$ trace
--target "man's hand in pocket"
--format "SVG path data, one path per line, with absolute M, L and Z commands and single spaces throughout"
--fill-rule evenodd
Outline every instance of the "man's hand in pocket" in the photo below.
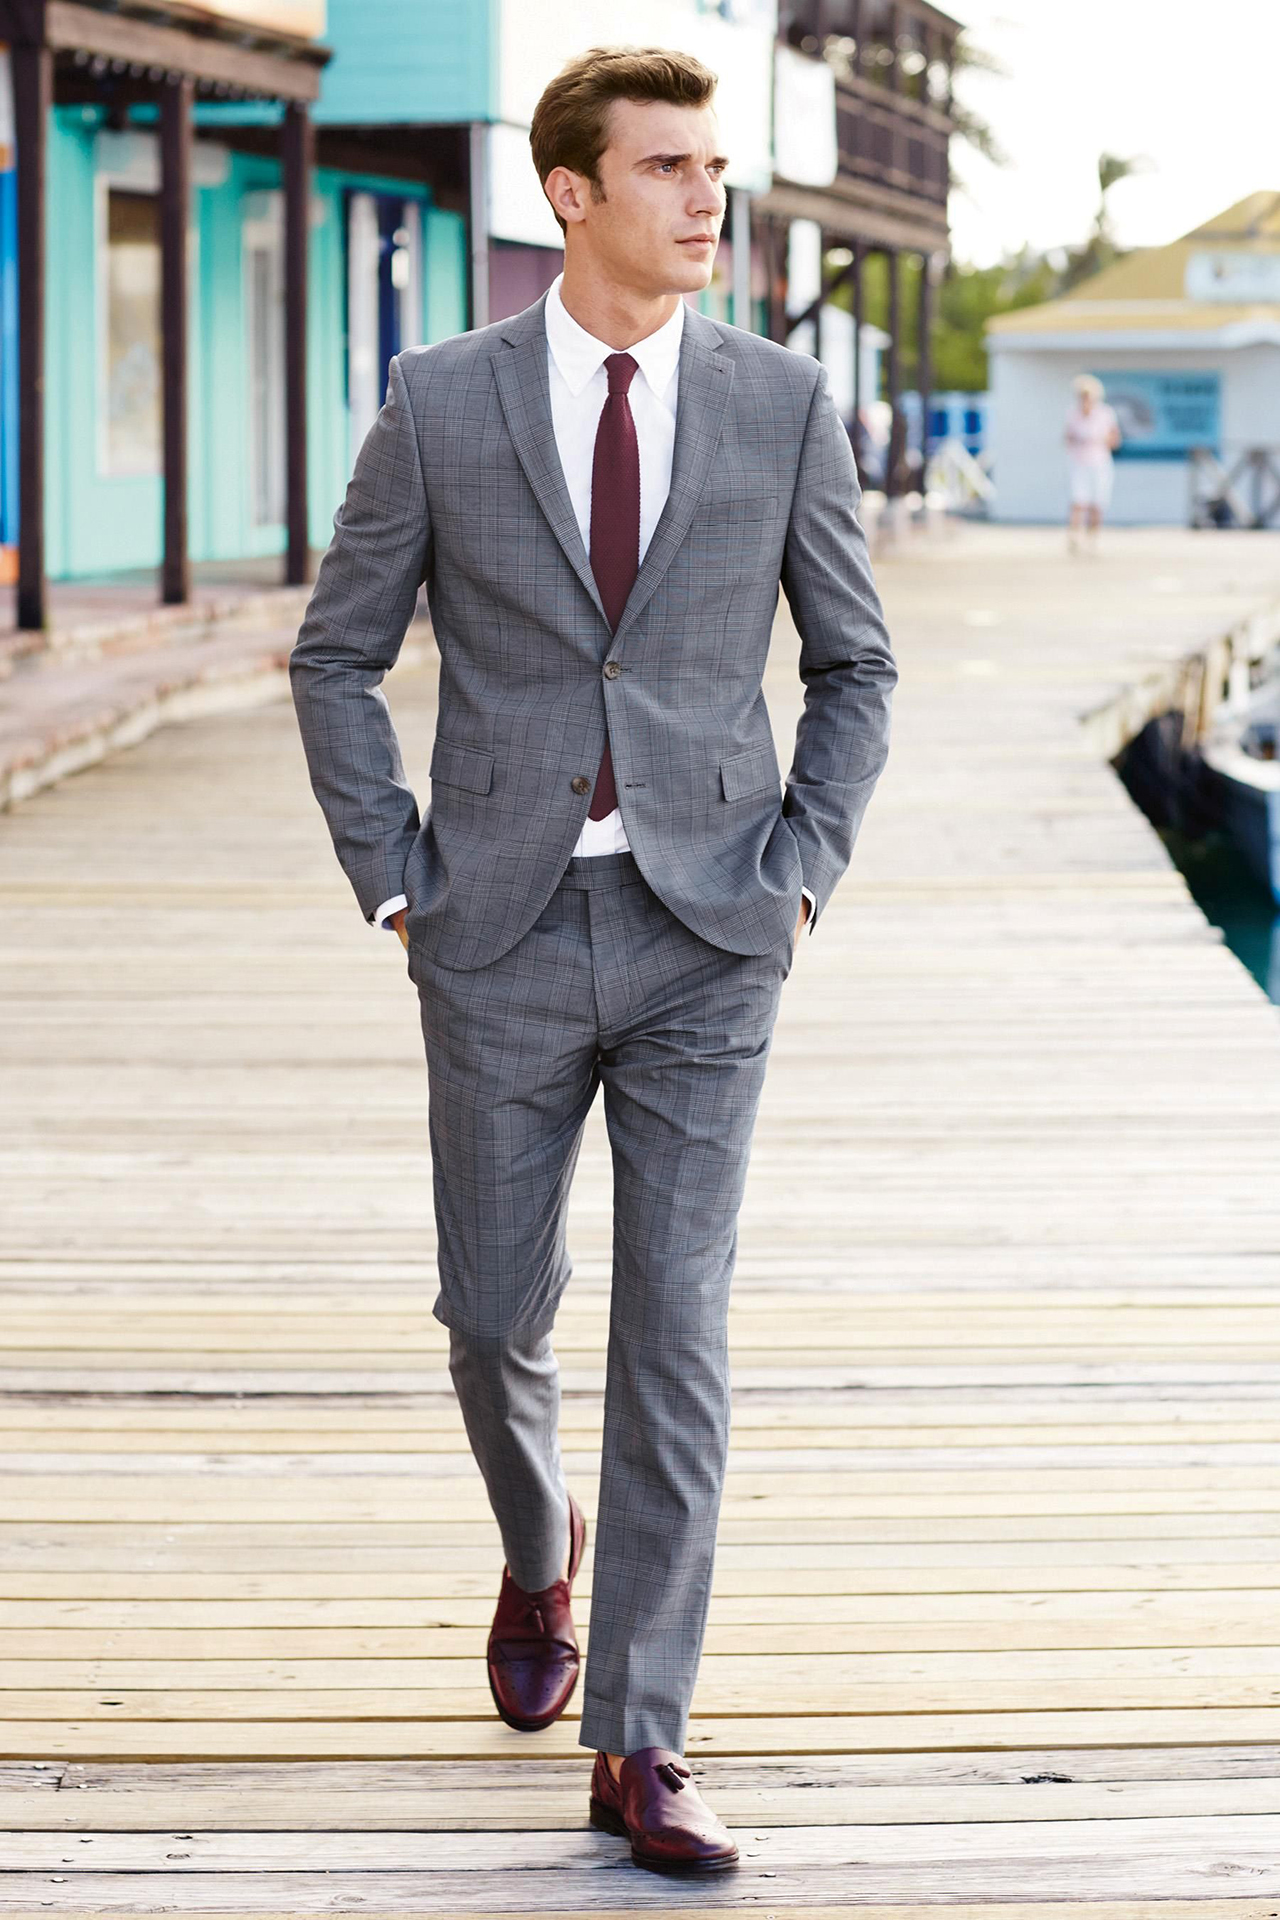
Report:
M 398 935 L 404 948 L 408 950 L 409 942 L 405 925 L 407 914 L 407 908 L 402 908 L 391 916 L 391 923 Z

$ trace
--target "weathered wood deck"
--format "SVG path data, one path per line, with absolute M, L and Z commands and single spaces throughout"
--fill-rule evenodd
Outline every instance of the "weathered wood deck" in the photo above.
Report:
M 7 1722 L 0 1733 L 0 1906 L 13 1913 L 611 1914 L 737 1908 L 798 1918 L 844 1910 L 1038 1920 L 1070 1901 L 1096 1920 L 1271 1920 L 1280 1897 L 1280 1041 L 1276 1013 L 1204 924 L 1154 837 L 1082 731 L 1077 716 L 1224 628 L 1280 584 L 1280 541 L 1267 536 L 1111 534 L 1103 560 L 1070 564 L 1056 533 L 972 530 L 880 570 L 903 670 L 892 759 L 846 882 L 788 982 L 745 1213 L 734 1319 L 736 1418 L 711 1627 L 689 1749 L 744 1850 L 733 1884 L 689 1888 L 635 1872 L 620 1843 L 585 1828 L 586 1760 L 572 1719 L 542 1737 L 511 1734 L 493 1718 L 480 1658 L 501 1556 L 451 1395 L 433 1297 L 425 1093 L 414 998 L 398 947 L 363 930 L 330 857 L 286 706 L 170 730 L 0 820 L 3 993 L 0 1612 Z M 575 1277 L 560 1321 L 567 1468 L 593 1511 L 607 1289 L 608 1175 L 597 1113 L 574 1192 Z M 411 761 L 425 760 L 432 676 L 419 668 L 391 683 Z M 784 742 L 798 701 L 785 633 L 770 688 Z

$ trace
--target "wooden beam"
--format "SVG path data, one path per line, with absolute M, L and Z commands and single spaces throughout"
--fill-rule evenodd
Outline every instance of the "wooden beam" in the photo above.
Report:
M 822 224 L 830 240 L 850 244 L 858 238 L 871 248 L 893 247 L 906 251 L 947 248 L 949 239 L 944 207 L 866 180 L 845 178 L 828 188 L 810 189 L 775 180 L 767 193 L 756 201 L 755 213 L 789 219 L 812 219 Z
M 162 88 L 160 99 L 160 198 L 162 298 L 164 532 L 161 595 L 164 604 L 180 604 L 190 599 L 190 569 L 188 545 L 188 241 L 190 213 L 193 81 L 187 75 Z
M 887 396 L 891 409 L 890 431 L 886 459 L 885 490 L 887 498 L 897 497 L 900 474 L 901 430 L 901 312 L 899 256 L 895 249 L 885 249 L 888 284 L 888 328 L 890 339 L 887 354 Z
M 308 530 L 307 446 L 307 338 L 309 207 L 315 133 L 305 104 L 294 101 L 287 106 L 281 132 L 284 202 L 285 362 L 286 462 L 286 584 L 303 584 L 312 577 Z
M 39 39 L 41 7 L 38 0 L 23 10 L 30 37 L 14 42 L 11 51 L 17 182 L 19 486 L 18 574 L 16 624 L 21 629 L 43 629 L 47 623 L 47 587 L 45 565 L 45 334 L 47 130 L 52 100 L 52 55 Z
M 852 299 L 853 338 L 853 417 L 856 424 L 862 406 L 861 355 L 860 336 L 864 322 L 863 249 L 862 242 L 856 241 L 852 245 L 853 258 L 850 271 Z
M 817 331 L 820 326 L 821 307 L 830 299 L 831 295 L 847 282 L 853 273 L 854 261 L 848 262 L 823 283 L 819 295 L 799 314 L 787 317 L 786 328 L 788 335 L 804 324 L 813 322 Z M 826 247 L 824 235 L 823 252 L 825 256 Z M 820 346 L 820 331 L 817 339 Z
M 766 328 L 768 338 L 778 344 L 784 343 L 787 331 L 785 315 L 785 251 L 788 223 L 766 215 L 760 222 L 767 281 Z
M 47 0 L 45 42 L 53 50 L 80 50 L 129 63 L 177 71 L 197 81 L 225 84 L 268 97 L 309 102 L 319 97 L 320 68 L 329 57 L 329 49 L 317 46 L 302 59 L 238 46 L 228 40 L 106 12 L 69 0 Z M 0 36 L 6 33 L 6 17 L 22 11 L 30 0 L 0 0 Z
M 469 129 L 468 247 L 469 251 L 469 328 L 474 329 L 488 325 L 490 297 L 489 267 L 487 125 L 474 122 Z
M 933 292 L 932 255 L 923 253 L 921 260 L 917 323 L 918 367 L 917 384 L 921 408 L 921 492 L 923 496 L 928 454 L 930 389 L 932 378 L 931 336 L 933 320 Z

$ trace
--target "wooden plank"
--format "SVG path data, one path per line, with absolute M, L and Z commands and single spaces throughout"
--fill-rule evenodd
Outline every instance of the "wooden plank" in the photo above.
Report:
M 986 1708 L 993 1713 L 1144 1713 L 1198 1709 L 1230 1715 L 1280 1704 L 1280 1683 L 1273 1671 L 1252 1677 L 1223 1660 L 1223 1669 L 1199 1676 L 1167 1671 L 1190 1656 L 1162 1660 L 1157 1676 L 1107 1670 L 1101 1653 L 1094 1655 L 1102 1671 L 1048 1678 L 1036 1667 L 1020 1675 L 1012 1655 L 991 1657 L 986 1674 L 952 1682 L 933 1674 L 901 1681 L 824 1676 L 823 1668 L 854 1657 L 806 1655 L 791 1663 L 759 1657 L 750 1668 L 721 1677 L 714 1657 L 705 1662 L 695 1702 L 699 1711 L 718 1719 L 784 1716 L 964 1715 Z M 27 1724 L 77 1722 L 85 1728 L 131 1722 L 256 1722 L 269 1705 L 298 1722 L 397 1721 L 462 1721 L 481 1718 L 493 1709 L 483 1669 L 472 1669 L 470 1679 L 433 1665 L 427 1685 L 387 1677 L 387 1684 L 313 1684 L 305 1661 L 292 1685 L 255 1683 L 255 1662 L 244 1662 L 239 1685 L 225 1685 L 215 1672 L 206 1687 L 199 1682 L 210 1661 L 192 1669 L 179 1662 L 152 1688 L 132 1681 L 122 1663 L 102 1661 L 101 1672 L 82 1685 L 59 1685 L 57 1668 L 41 1664 L 30 1687 L 22 1686 L 20 1665 L 2 1694 L 5 1711 Z M 1069 1665 L 1065 1651 L 1052 1649 L 1051 1664 Z M 943 1669 L 965 1656 L 937 1656 Z M 1004 1668 L 1013 1678 L 995 1677 Z
M 295 1830 L 304 1834 L 334 1830 L 376 1834 L 405 1829 L 418 1833 L 490 1833 L 561 1832 L 582 1827 L 588 1759 L 585 1755 L 570 1778 L 547 1784 L 544 1775 L 558 1763 L 509 1770 L 499 1786 L 496 1763 L 458 1762 L 484 1778 L 471 1786 L 455 1775 L 435 1786 L 389 1784 L 339 1792 L 326 1785 L 279 1787 L 270 1777 L 217 1787 L 197 1786 L 186 1774 L 168 1786 L 115 1792 L 68 1790 L 50 1794 L 0 1791 L 0 1833 L 167 1832 L 194 1825 L 203 1833 Z M 1280 1782 L 1275 1778 L 1160 1781 L 1077 1781 L 1062 1775 L 1049 1795 L 1025 1784 L 891 1787 L 847 1781 L 830 1761 L 805 1764 L 803 1777 L 788 1781 L 786 1762 L 774 1763 L 773 1776 L 755 1784 L 735 1780 L 726 1761 L 699 1782 L 728 1826 L 905 1826 L 962 1823 L 1114 1820 L 1280 1814 Z M 165 1767 L 154 1763 L 146 1772 L 163 1776 Z
M 759 1911 L 762 1890 L 774 1911 L 810 1902 L 847 1906 L 851 1885 L 859 1905 L 935 1895 L 942 1883 L 964 1898 L 997 1902 L 1046 1896 L 1063 1902 L 1113 1897 L 1190 1898 L 1205 1888 L 1206 1868 L 1177 1850 L 1167 1853 L 1146 1846 L 1097 1854 L 1081 1839 L 1079 1853 L 1045 1860 L 986 1855 L 957 1833 L 951 1852 L 919 1860 L 861 1860 L 851 1850 L 821 1849 L 828 1857 L 813 1866 L 768 1865 L 778 1854 L 756 1847 L 716 1897 L 720 1909 Z M 630 1907 L 637 1894 L 623 1843 L 595 1835 L 589 1864 L 531 1870 L 508 1855 L 507 1866 L 472 1871 L 206 1874 L 190 1868 L 147 1875 L 147 1896 L 165 1911 L 182 1912 L 234 1899 L 237 1911 L 260 1912 L 266 1907 L 292 1914 L 422 1906 L 485 1914 Z M 133 1874 L 57 1875 L 0 1873 L 0 1904 L 36 1898 L 56 1911 L 88 1901 L 98 1913 L 137 1909 L 137 1879 Z M 1214 1852 L 1211 1883 L 1220 1888 L 1247 1878 L 1252 1893 L 1280 1891 L 1280 1866 L 1263 1839 L 1252 1847 L 1243 1840 Z
M 8 1834 L 6 1868 L 38 1873 L 73 1864 L 80 1874 L 167 1873 L 174 1858 L 190 1861 L 189 1873 L 415 1873 L 428 1877 L 515 1867 L 528 1874 L 592 1866 L 620 1852 L 588 1828 L 580 1805 L 578 1820 L 564 1832 L 529 1831 L 513 1841 L 510 1834 L 328 1831 L 219 1831 L 180 1838 L 169 1833 L 80 1833 L 70 1853 L 64 1836 L 42 1832 Z M 1028 1827 L 1021 1822 L 985 1822 L 972 1831 L 960 1822 L 915 1825 L 911 1834 L 911 1858 L 920 1864 L 950 1861 L 969 1847 L 986 1860 L 1026 1861 L 1036 1853 L 1050 1872 L 1058 1860 L 1075 1858 L 1084 1843 L 1095 1848 L 1098 1860 L 1154 1855 L 1184 1860 L 1202 1855 L 1207 1842 L 1238 1858 L 1266 1858 L 1280 1871 L 1280 1816 L 1258 1815 L 1094 1820 L 1084 1836 L 1078 1822 L 1046 1820 Z M 839 1828 L 770 1827 L 743 1837 L 744 1860 L 778 1867 L 889 1865 L 901 1856 L 901 1836 L 892 1826 L 856 1823 Z M 1212 1842 L 1205 1820 L 1214 1820 Z
M 317 1572 L 305 1565 L 280 1570 L 259 1568 L 254 1558 L 238 1573 L 139 1566 L 137 1553 L 128 1553 L 123 1571 L 93 1563 L 90 1568 L 36 1566 L 25 1572 L 0 1571 L 0 1596 L 25 1599 L 116 1600 L 240 1600 L 251 1594 L 263 1600 L 352 1598 L 375 1604 L 394 1589 L 401 1605 L 414 1599 L 429 1606 L 470 1596 L 493 1609 L 494 1567 L 444 1576 L 375 1566 L 360 1574 L 350 1574 L 351 1552 L 339 1554 L 340 1569 Z M 729 1566 L 722 1550 L 717 1557 L 716 1592 L 727 1597 L 751 1595 L 755 1601 L 772 1597 L 765 1589 L 782 1588 L 786 1595 L 907 1594 L 1027 1593 L 1044 1589 L 1044 1565 L 953 1565 L 924 1560 L 911 1564 L 850 1567 L 847 1557 L 829 1566 L 793 1566 L 764 1582 L 758 1569 Z M 1062 1594 L 1150 1591 L 1155 1567 L 1164 1592 L 1273 1591 L 1277 1583 L 1277 1565 L 1263 1561 L 1197 1566 L 1181 1562 L 1133 1563 L 1132 1553 L 1113 1565 L 1082 1564 L 1078 1552 L 1051 1566 L 1053 1586 Z M 768 1558 L 775 1566 L 779 1555 L 775 1546 Z
M 1026 1620 L 968 1618 L 966 1609 L 951 1619 L 922 1625 L 903 1618 L 855 1624 L 812 1619 L 812 1600 L 793 1601 L 787 1596 L 761 1596 L 754 1611 L 770 1616 L 753 1624 L 728 1624 L 713 1618 L 704 1641 L 705 1654 L 783 1655 L 806 1651 L 820 1654 L 1100 1648 L 1262 1648 L 1275 1637 L 1275 1618 L 1262 1611 L 1137 1609 L 1094 1621 L 1063 1612 Z M 154 1625 L 123 1628 L 104 1622 L 110 1607 L 95 1602 L 93 1628 L 42 1624 L 54 1608 L 46 1601 L 39 1605 L 40 1626 L 5 1627 L 5 1603 L 0 1603 L 0 1661 L 83 1660 L 103 1657 L 184 1661 L 192 1671 L 203 1661 L 353 1659 L 483 1660 L 489 1622 L 361 1628 L 348 1622 L 321 1628 L 293 1624 L 271 1628 L 219 1625 L 212 1605 L 199 1626 L 160 1628 Z M 579 1645 L 589 1646 L 590 1599 L 574 1605 Z M 450 1614 L 463 1603 L 446 1603 Z
M 1009 1752 L 1030 1746 L 1198 1744 L 1275 1744 L 1280 1737 L 1280 1708 L 1169 1708 L 942 1713 L 796 1716 L 781 1713 L 703 1718 L 691 1722 L 687 1751 L 691 1755 L 845 1755 L 860 1752 L 985 1747 Z M 576 1718 L 563 1718 L 530 1746 L 487 1713 L 485 1719 L 265 1720 L 208 1719 L 84 1720 L 10 1719 L 0 1723 L 0 1758 L 26 1759 L 35 1751 L 51 1759 L 184 1758 L 511 1758 L 516 1752 L 533 1764 L 552 1757 L 580 1754 Z
M 1276 1920 L 1273 1899 L 1244 1897 L 1136 1900 L 1079 1900 L 1073 1903 L 1071 1920 Z M 997 1910 L 985 1901 L 980 1905 L 949 1900 L 938 1904 L 948 1920 L 1063 1920 L 1060 1902 L 1001 1898 Z M 647 1902 L 642 1907 L 612 1906 L 538 1907 L 540 1920 L 642 1920 L 684 1920 L 691 1909 Z M 927 1896 L 908 1905 L 875 1901 L 877 1920 L 917 1920 L 922 1911 L 931 1910 L 934 1902 Z M 383 1905 L 372 1908 L 360 1906 L 361 1920 L 416 1920 L 421 1908 Z M 832 1920 L 833 1902 L 816 1906 L 785 1901 L 788 1920 Z M 53 1903 L 36 1908 L 5 1906 L 10 1920 L 43 1920 Z M 479 1909 L 475 1906 L 433 1910 L 433 1920 L 469 1920 Z M 98 1910 L 59 1902 L 56 1910 L 67 1920 L 91 1920 Z M 293 1910 L 284 1904 L 275 1908 L 253 1907 L 260 1920 L 294 1920 Z M 224 1920 L 226 1909 L 184 1908 L 185 1920 Z M 769 1898 L 776 1908 L 784 1905 L 771 1884 Z M 717 1892 L 717 1905 L 725 1904 Z

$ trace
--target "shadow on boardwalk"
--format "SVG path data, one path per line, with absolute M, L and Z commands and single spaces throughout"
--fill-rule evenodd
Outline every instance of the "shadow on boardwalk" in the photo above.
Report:
M 848 878 L 788 980 L 745 1213 L 733 1322 L 736 1414 L 713 1611 L 689 1748 L 744 1849 L 733 1884 L 681 1890 L 632 1871 L 621 1844 L 585 1828 L 586 1767 L 573 1719 L 533 1739 L 493 1719 L 480 1658 L 501 1556 L 451 1396 L 433 1298 L 424 1068 L 399 946 L 364 929 L 330 857 L 287 705 L 171 729 L 0 819 L 4 986 L 0 1617 L 8 1687 L 0 1779 L 0 1907 L 11 1912 L 570 1914 L 722 1909 L 1046 1917 L 1066 1900 L 1104 1920 L 1263 1920 L 1280 1896 L 1280 1651 L 1277 1647 L 1280 1045 L 1274 1011 L 1199 916 L 1156 838 L 1083 735 L 1077 716 L 1226 626 L 1280 586 L 1280 544 L 1266 536 L 1111 534 L 1103 560 L 1071 565 L 1057 533 L 972 529 L 886 564 L 880 575 L 902 666 L 892 757 Z M 608 1171 L 596 1114 L 574 1189 L 575 1272 L 559 1324 L 569 1477 L 593 1510 L 607 1296 Z M 433 675 L 397 672 L 390 692 L 413 768 L 428 758 Z M 785 760 L 798 692 L 785 620 L 769 684 Z

